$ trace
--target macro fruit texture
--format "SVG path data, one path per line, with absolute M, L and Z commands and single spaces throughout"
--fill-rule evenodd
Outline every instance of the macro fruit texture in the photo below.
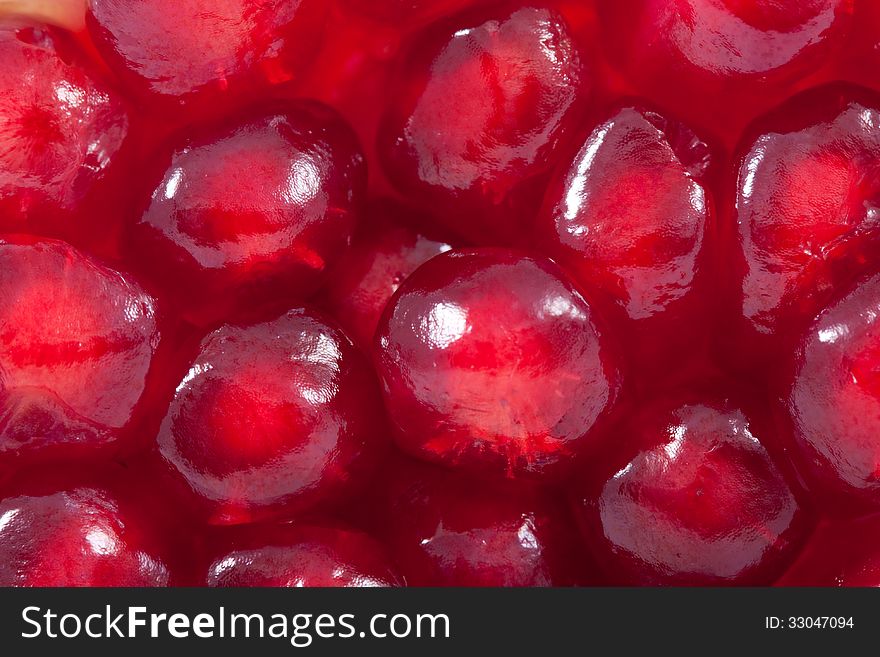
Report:
M 561 174 L 549 186 L 544 207 L 537 224 L 537 237 L 551 255 L 565 266 L 582 289 L 601 305 L 605 316 L 615 320 L 615 332 L 626 334 L 628 345 L 639 350 L 633 358 L 642 370 L 650 369 L 654 360 L 662 367 L 669 363 L 661 356 L 677 352 L 676 344 L 696 352 L 708 308 L 708 245 L 713 201 L 705 186 L 711 151 L 691 130 L 654 112 L 629 106 L 616 112 L 593 130 L 570 165 L 559 168 Z
M 878 99 L 858 89 L 831 87 L 800 96 L 755 128 L 758 137 L 744 149 L 738 172 L 735 217 L 741 251 L 730 270 L 742 276 L 740 297 L 741 331 L 736 337 L 735 357 L 746 362 L 774 357 L 785 338 L 801 330 L 834 295 L 863 273 L 868 272 L 877 253 L 878 235 L 876 224 L 880 144 L 875 124 L 880 119 Z
M 789 399 L 799 449 L 807 472 L 813 476 L 815 484 L 828 495 L 845 494 L 876 507 L 880 500 L 880 484 L 877 479 L 877 462 L 880 451 L 877 429 L 877 410 L 880 400 L 877 379 L 880 332 L 875 324 L 877 309 L 880 304 L 880 278 L 875 276 L 861 284 L 841 300 L 824 311 L 806 333 L 798 353 L 795 375 Z M 833 504 L 839 510 L 846 510 L 849 505 Z
M 822 80 L 828 73 L 823 70 L 843 55 L 852 25 L 853 0 L 684 0 L 677 2 L 654 2 L 650 0 L 624 0 L 597 3 L 609 52 L 646 97 L 715 131 L 731 120 L 741 125 L 744 109 L 754 114 L 765 111 L 815 78 Z
M 155 300 L 134 281 L 61 242 L 19 238 L 0 241 L 0 364 L 3 374 L 0 401 L 0 459 L 38 459 L 96 455 L 122 440 L 149 382 L 151 363 L 161 340 Z
M 818 528 L 810 544 L 777 582 L 777 586 L 876 587 L 880 581 L 880 563 L 876 548 L 876 539 L 880 530 L 880 516 L 870 515 L 863 518 L 825 522 Z
M 371 537 L 361 532 L 336 528 L 275 526 L 248 528 L 247 536 L 233 542 L 232 550 L 214 559 L 208 567 L 206 581 L 210 587 L 223 587 L 391 587 L 404 585 L 404 580 L 395 570 L 384 547 Z
M 101 54 L 130 91 L 143 101 L 178 108 L 182 106 L 198 111 L 213 111 L 219 106 L 241 103 L 249 95 L 263 92 L 275 85 L 292 81 L 301 76 L 313 56 L 323 30 L 326 4 L 318 0 L 265 1 L 251 0 L 223 0 L 207 3 L 202 0 L 183 0 L 170 5 L 160 0 L 89 0 L 87 18 L 89 32 Z
M 325 502 L 345 492 L 380 455 L 385 442 L 376 383 L 365 359 L 341 331 L 308 310 L 293 310 L 274 320 L 249 326 L 224 325 L 206 337 L 178 388 L 158 434 L 158 449 L 169 466 L 178 472 L 203 504 L 211 522 L 235 524 Z
M 105 491 L 83 488 L 40 496 L 19 496 L 0 500 L 0 586 L 26 586 L 31 587 L 54 586 L 167 586 L 169 579 L 168 570 L 163 563 L 140 548 L 137 525 L 121 514 L 118 504 Z
M 423 24 L 450 15 L 467 8 L 490 4 L 491 0 L 426 0 L 342 0 L 342 5 L 349 10 L 364 15 L 375 21 L 399 25 Z
M 415 220 L 405 220 L 410 213 L 388 201 L 381 201 L 372 208 L 351 250 L 329 273 L 323 296 L 324 303 L 333 315 L 359 344 L 369 349 L 383 312 L 390 299 L 400 286 L 418 267 L 434 257 L 450 250 L 452 246 L 438 239 L 433 239 L 419 232 Z
M 614 353 L 594 319 L 590 306 L 551 261 L 532 258 L 514 251 L 486 248 L 478 250 L 451 251 L 429 261 L 415 272 L 398 291 L 381 322 L 374 344 L 376 362 L 383 384 L 383 393 L 400 447 L 429 461 L 511 477 L 525 475 L 555 477 L 591 440 L 590 431 L 602 419 L 618 395 L 620 375 Z
M 761 433 L 746 413 L 728 400 L 690 400 L 686 397 L 658 400 L 628 420 L 623 427 L 617 455 L 596 471 L 593 463 L 575 486 L 575 510 L 584 531 L 585 538 L 612 585 L 768 585 L 781 573 L 786 556 L 799 546 L 809 528 L 796 496 L 761 440 L 778 440 L 777 436 Z
M 558 495 L 536 488 L 511 487 L 510 483 L 482 484 L 473 478 L 398 457 L 389 461 L 382 492 L 383 509 L 387 509 L 377 521 L 409 586 L 570 586 L 587 582 L 589 568 L 583 558 L 574 528 Z M 474 497 L 474 490 L 480 490 L 480 497 Z
M 53 27 L 25 24 L 0 16 L 0 228 L 6 232 L 21 232 L 62 237 L 79 242 L 88 242 L 96 231 L 106 231 L 120 220 L 106 206 L 110 189 L 106 186 L 108 177 L 119 162 L 129 129 L 129 118 L 126 106 L 119 96 L 94 75 L 93 68 L 70 35 Z
M 317 103 L 289 103 L 278 111 L 262 111 L 188 138 L 158 160 L 155 186 L 128 238 L 130 253 L 157 279 L 162 280 L 177 304 L 181 315 L 195 324 L 207 326 L 263 303 L 286 308 L 307 298 L 319 288 L 329 264 L 344 257 L 358 221 L 366 185 L 365 164 L 354 134 L 334 111 Z
M 589 92 L 589 67 L 561 17 L 547 8 L 525 6 L 507 14 L 474 19 L 473 23 L 440 26 L 417 44 L 398 80 L 398 91 L 383 120 L 379 148 L 384 167 L 393 184 L 412 201 L 436 214 L 437 221 L 467 238 L 499 243 L 513 243 L 542 198 L 534 183 L 552 167 L 561 144 L 577 127 L 578 112 Z
M 880 388 L 877 383 L 880 300 L 880 9 L 871 0 L 0 0 L 0 585 L 187 586 L 532 586 L 873 585 L 880 495 Z

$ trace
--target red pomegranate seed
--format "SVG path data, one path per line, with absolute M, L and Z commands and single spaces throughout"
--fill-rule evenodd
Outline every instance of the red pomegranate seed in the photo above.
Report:
M 754 129 L 759 135 L 747 148 L 740 163 L 734 219 L 727 224 L 738 228 L 738 235 L 727 239 L 732 253 L 737 250 L 730 240 L 739 241 L 742 256 L 729 269 L 736 276 L 742 276 L 741 290 L 734 302 L 741 308 L 733 357 L 741 363 L 760 363 L 779 358 L 783 348 L 793 348 L 788 336 L 797 335 L 833 295 L 835 288 L 848 285 L 856 275 L 869 269 L 871 260 L 880 255 L 880 234 L 876 227 L 880 189 L 880 138 L 873 126 L 880 121 L 880 103 L 860 91 L 836 87 L 799 97 Z
M 516 241 L 540 202 L 539 178 L 551 168 L 562 144 L 577 128 L 583 101 L 589 87 L 586 63 L 561 17 L 551 10 L 526 6 L 504 15 L 449 25 L 445 23 L 417 38 L 415 51 L 405 57 L 406 69 L 399 80 L 380 131 L 379 153 L 389 178 L 404 195 L 435 215 L 437 221 L 466 237 L 492 243 Z
M 590 432 L 619 394 L 619 374 L 615 356 L 610 352 L 589 305 L 552 262 L 501 249 L 446 252 L 423 265 L 401 286 L 382 320 L 375 341 L 375 355 L 387 407 L 397 431 L 397 443 L 408 452 L 431 461 L 493 475 L 519 476 L 525 474 L 556 478 L 577 453 L 593 442 Z
M 381 403 L 373 376 L 365 360 L 341 331 L 308 310 L 293 310 L 272 321 L 248 326 L 226 325 L 205 338 L 186 376 L 180 383 L 157 438 L 161 454 L 171 467 L 179 472 L 206 509 L 212 523 L 238 524 L 269 516 L 290 515 L 322 502 L 335 501 L 343 492 L 357 484 L 384 448 L 386 434 L 379 407 Z
M 877 478 L 880 461 L 880 417 L 877 412 L 880 407 L 880 328 L 876 321 L 880 300 L 880 279 L 876 276 L 860 285 L 841 300 L 822 312 L 806 334 L 797 352 L 796 371 L 789 402 L 805 471 L 811 474 L 815 485 L 832 512 L 847 512 L 854 504 L 853 499 L 875 506 L 880 502 L 880 483 Z M 842 495 L 851 499 L 848 503 L 835 503 L 835 498 Z
M 317 103 L 301 102 L 201 130 L 158 158 L 150 185 L 152 194 L 129 239 L 129 251 L 176 302 L 181 316 L 198 325 L 210 325 L 266 303 L 282 310 L 316 292 L 329 265 L 344 256 L 354 232 L 366 186 L 365 164 L 356 138 L 345 122 L 332 110 Z
M 802 541 L 808 526 L 795 494 L 760 440 L 778 441 L 776 435 L 765 436 L 746 413 L 727 402 L 669 399 L 647 406 L 615 431 L 619 452 L 615 458 L 598 461 L 574 479 L 576 508 L 588 548 L 593 552 L 609 583 L 622 585 L 766 585 L 773 582 Z
M 170 574 L 163 563 L 140 547 L 142 528 L 127 515 L 122 513 L 117 503 L 106 492 L 83 488 L 41 496 L 19 496 L 0 500 L 0 586 L 67 587 L 128 586 L 132 587 L 167 586 Z
M 537 236 L 547 253 L 565 267 L 581 287 L 613 323 L 615 332 L 626 336 L 632 358 L 642 372 L 656 366 L 668 368 L 671 359 L 678 367 L 684 350 L 693 353 L 706 334 L 710 269 L 708 259 L 712 199 L 704 180 L 710 160 L 710 148 L 685 127 L 650 111 L 626 106 L 594 129 L 570 165 L 562 168 L 550 186 L 538 224 Z
M 163 103 L 168 110 L 179 111 L 181 107 L 212 112 L 238 102 L 247 102 L 253 94 L 265 94 L 271 86 L 301 79 L 311 62 L 324 30 L 327 3 L 321 0 L 178 0 L 170 5 L 163 0 L 89 0 L 86 20 L 89 32 L 102 56 L 129 89 L 143 101 Z
M 135 283 L 62 242 L 18 238 L 0 242 L 0 368 L 3 372 L 0 396 L 0 454 L 25 458 L 66 457 L 76 454 L 90 457 L 120 442 L 132 421 L 148 382 L 152 360 L 159 341 L 155 301 Z
M 121 152 L 129 130 L 129 114 L 120 99 L 95 76 L 69 35 L 57 28 L 0 22 L 0 230 L 65 237 L 78 243 L 87 243 L 120 222 L 114 205 L 107 202 L 109 176 L 121 161 Z

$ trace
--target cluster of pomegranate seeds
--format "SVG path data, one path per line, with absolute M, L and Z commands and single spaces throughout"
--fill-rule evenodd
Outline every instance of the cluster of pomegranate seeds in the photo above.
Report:
M 16 0 L 0 4 L 0 585 L 275 586 L 877 585 L 880 573 L 880 276 L 880 12 L 873 0 Z

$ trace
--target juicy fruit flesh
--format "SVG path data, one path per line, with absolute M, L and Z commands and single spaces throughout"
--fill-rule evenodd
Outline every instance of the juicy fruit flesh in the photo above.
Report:
M 874 277 L 862 284 L 838 303 L 828 308 L 806 334 L 797 366 L 789 402 L 804 460 L 815 477 L 814 484 L 825 491 L 866 498 L 873 505 L 879 501 L 880 448 L 875 441 L 880 394 L 877 375 L 880 352 L 880 332 L 875 324 L 880 297 L 878 293 L 880 282 Z
M 342 0 L 346 7 L 373 19 L 397 25 L 409 23 L 426 23 L 443 16 L 453 14 L 461 10 L 481 3 L 486 4 L 488 0 L 422 0 Z
M 166 586 L 169 578 L 166 566 L 128 541 L 133 532 L 126 530 L 126 525 L 114 500 L 101 490 L 77 489 L 47 496 L 7 498 L 0 503 L 0 586 Z
M 845 254 L 846 247 L 863 237 L 870 238 L 877 212 L 876 206 L 879 144 L 873 127 L 880 118 L 876 109 L 851 102 L 834 118 L 791 133 L 770 134 L 759 139 L 744 160 L 740 174 L 738 205 L 747 269 L 743 287 L 743 314 L 752 321 L 759 332 L 768 333 L 774 330 L 775 315 L 797 301 L 797 295 L 809 296 L 828 261 Z
M 60 242 L 33 242 L 0 242 L 0 299 L 4 300 L 0 314 L 0 365 L 2 369 L 2 424 L 0 452 L 14 452 L 31 448 L 49 453 L 55 448 L 76 444 L 98 446 L 114 440 L 129 421 L 145 389 L 147 377 L 159 337 L 154 300 L 133 283 Z
M 306 311 L 292 311 L 274 321 L 245 327 L 227 325 L 211 334 L 201 345 L 200 352 L 180 384 L 159 433 L 158 444 L 165 461 L 182 475 L 194 492 L 207 503 L 213 522 L 234 524 L 283 506 L 301 507 L 331 498 L 352 482 L 362 462 L 381 449 L 381 436 L 375 424 L 377 399 L 374 384 L 361 357 L 341 332 Z
M 332 111 L 316 103 L 287 106 L 284 113 L 261 114 L 220 128 L 177 147 L 169 158 L 159 158 L 164 170 L 142 216 L 129 237 L 130 250 L 177 296 L 183 313 L 193 323 L 206 324 L 231 313 L 225 303 L 238 307 L 279 295 L 279 289 L 286 288 L 286 301 L 293 304 L 315 292 L 331 262 L 343 258 L 358 219 L 365 178 L 363 159 L 354 136 Z
M 866 585 L 875 583 L 878 450 L 877 237 L 877 11 L 870 0 L 719 0 L 505 3 L 481 0 L 269 1 L 0 0 L 0 300 L 0 556 L 0 576 L 15 584 L 383 585 L 770 584 Z M 391 434 L 410 459 L 384 450 Z M 748 398 L 742 409 L 721 399 Z
M 696 353 L 702 328 L 708 320 L 709 246 L 713 224 L 713 200 L 705 184 L 712 157 L 709 147 L 686 127 L 647 110 L 626 106 L 598 125 L 583 144 L 572 162 L 560 168 L 547 190 L 543 208 L 536 223 L 536 237 L 543 248 L 563 266 L 607 320 L 611 331 L 626 337 L 632 360 L 647 372 L 668 368 L 669 354 L 677 353 L 678 345 Z
M 835 3 L 824 0 L 809 0 L 793 4 L 786 4 L 771 0 L 722 0 L 722 2 L 713 4 L 723 7 L 749 25 L 763 30 L 790 31 L 802 24 L 815 19 Z M 709 5 L 714 3 L 704 1 L 703 5 Z
M 525 472 L 537 473 L 571 459 L 578 445 L 617 395 L 617 372 L 585 300 L 547 263 L 504 250 L 485 249 L 472 251 L 453 251 L 435 258 L 416 272 L 399 290 L 380 326 L 374 346 L 387 404 L 399 433 L 398 442 L 404 449 L 442 463 L 495 470 L 512 475 Z
M 75 56 L 76 49 L 68 36 L 55 29 L 4 24 L 0 26 L 0 174 L 0 226 L 7 231 L 25 230 L 31 232 L 70 236 L 78 230 L 71 215 L 80 212 L 87 197 L 118 155 L 127 134 L 129 119 L 120 99 L 85 70 Z
M 626 107 L 592 133 L 567 172 L 559 193 L 559 202 L 548 211 L 554 226 L 562 259 L 570 261 L 581 285 L 587 289 L 594 287 L 617 300 L 633 320 L 645 319 L 661 312 L 687 294 L 693 285 L 708 215 L 706 191 L 699 181 L 707 167 L 708 147 L 693 137 L 684 136 L 684 150 L 679 153 L 662 126 L 654 125 L 661 117 Z M 593 276 L 599 279 L 598 285 L 590 285 Z M 548 198 L 555 201 L 552 191 Z
M 207 4 L 199 0 L 183 0 L 170 5 L 159 0 L 89 0 L 88 27 L 107 62 L 142 96 L 156 96 L 186 103 L 206 102 L 251 89 L 260 89 L 298 77 L 312 56 L 314 47 L 323 27 L 324 3 L 308 0 L 258 2 L 254 0 L 218 0 Z
M 478 165 L 467 166 L 467 153 L 471 150 L 481 151 L 497 148 L 499 153 L 485 157 L 512 162 L 530 157 L 527 148 L 519 146 L 520 142 L 545 143 L 547 139 L 546 130 L 557 123 L 558 118 L 529 114 L 512 114 L 518 104 L 537 107 L 539 100 L 564 111 L 573 96 L 572 81 L 565 78 L 560 79 L 561 94 L 569 94 L 556 103 L 544 97 L 538 83 L 542 74 L 529 71 L 533 64 L 523 56 L 518 43 L 507 52 L 503 38 L 505 34 L 497 23 L 488 23 L 481 32 L 465 30 L 455 35 L 453 42 L 445 47 L 431 67 L 432 83 L 427 86 L 406 125 L 405 134 L 414 149 L 417 161 L 423 163 L 419 170 L 420 177 L 426 184 L 446 187 L 452 190 L 466 190 L 474 186 L 483 174 Z M 443 133 L 433 133 L 422 127 L 436 120 L 436 107 L 442 103 L 456 106 L 456 113 L 445 117 Z M 492 52 L 498 63 L 488 64 L 481 58 L 470 58 L 458 64 L 471 51 L 489 50 L 495 39 L 501 41 Z M 450 167 L 431 167 L 430 162 L 438 160 L 438 154 L 451 153 L 466 154 Z M 559 40 L 550 31 L 550 24 L 545 20 L 540 22 L 535 44 Z M 508 130 L 511 134 L 507 140 L 511 146 L 478 141 L 481 132 L 503 137 Z M 497 199 L 509 191 L 504 182 L 498 182 Z M 473 90 L 487 84 L 491 93 L 474 94 Z M 499 105 L 497 98 L 512 100 Z M 515 30 L 510 38 L 516 39 L 520 36 Z M 454 82 L 447 81 L 454 76 Z
M 676 45 L 689 62 L 706 70 L 726 74 L 756 74 L 777 69 L 794 60 L 832 27 L 839 7 L 848 3 L 837 0 L 817 0 L 785 4 L 764 0 L 722 0 L 692 0 L 688 3 L 700 19 L 693 22 L 690 30 L 681 29 L 687 24 L 686 12 L 681 10 L 673 33 Z M 748 49 L 736 47 L 744 42 L 751 42 Z
M 611 564 L 609 570 L 618 584 L 674 584 L 688 583 L 719 584 L 748 583 L 767 584 L 772 582 L 775 564 L 797 535 L 798 503 L 778 469 L 754 434 L 743 411 L 702 404 L 646 412 L 632 423 L 630 444 L 642 444 L 640 451 L 600 485 L 599 497 L 576 498 L 585 524 L 588 544 L 596 551 L 597 558 Z
M 678 2 L 655 2 L 651 0 L 623 0 L 612 3 L 598 3 L 602 34 L 611 57 L 634 83 L 640 95 L 713 132 L 731 135 L 740 134 L 749 121 L 798 91 L 832 80 L 835 71 L 828 71 L 847 51 L 847 39 L 853 26 L 854 0 L 823 0 L 804 2 L 797 0 L 751 0 L 731 2 L 724 0 L 682 0 Z
M 592 277 L 600 278 L 597 289 L 613 291 L 629 317 L 638 321 L 656 315 L 685 296 L 692 287 L 706 226 L 708 210 L 705 190 L 699 181 L 707 165 L 708 147 L 694 138 L 687 139 L 686 149 L 680 156 L 660 126 L 653 125 L 661 117 L 626 108 L 595 129 L 567 172 L 559 194 L 559 202 L 550 211 L 562 257 L 572 262 L 572 269 L 583 287 L 589 289 Z
M 442 469 L 400 459 L 392 461 L 380 494 L 386 496 L 390 507 L 379 523 L 384 529 L 383 533 L 409 585 L 478 586 L 564 586 L 582 583 L 583 566 L 579 562 L 578 543 L 562 503 L 551 494 L 544 491 L 499 485 L 485 485 Z M 481 491 L 477 498 L 472 493 L 477 486 Z
M 708 72 L 724 75 L 765 73 L 791 64 L 807 50 L 823 39 L 841 15 L 851 13 L 852 0 L 813 0 L 805 2 L 778 2 L 772 0 L 686 0 L 663 8 L 659 3 L 652 17 L 655 21 L 668 21 L 669 32 L 663 37 L 668 38 L 680 57 L 689 63 Z
M 587 84 L 577 48 L 561 21 L 548 10 L 526 7 L 505 17 L 456 31 L 448 39 L 437 44 L 435 50 L 420 51 L 412 58 L 411 69 L 401 84 L 401 104 L 386 115 L 379 148 L 386 171 L 395 185 L 415 202 L 422 204 L 431 199 L 448 210 L 436 218 L 466 236 L 503 240 L 516 226 L 505 226 L 520 208 L 509 208 L 503 217 L 492 217 L 530 177 L 546 173 L 561 139 L 573 129 L 574 117 Z

